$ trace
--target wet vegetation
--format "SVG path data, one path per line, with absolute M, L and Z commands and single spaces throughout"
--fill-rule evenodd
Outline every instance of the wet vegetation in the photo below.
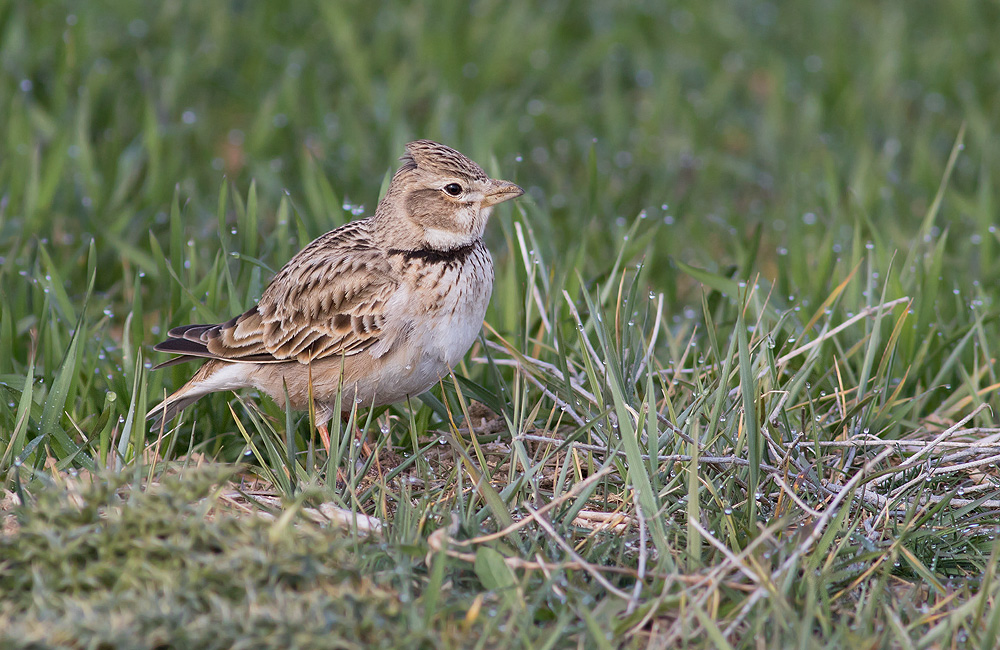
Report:
M 999 10 L 989 3 L 851 2 L 784 5 L 761 1 L 472 3 L 88 3 L 0 2 L 0 515 L 0 645 L 7 647 L 435 647 L 994 647 L 997 631 L 1000 430 L 995 420 L 1000 303 L 998 209 Z M 191 374 L 190 365 L 154 371 L 152 347 L 172 325 L 229 318 L 251 305 L 275 270 L 313 237 L 372 210 L 405 142 L 422 136 L 447 143 L 528 190 L 526 198 L 499 207 L 487 232 L 498 275 L 482 337 L 454 374 L 418 401 L 372 410 L 358 404 L 327 457 L 306 417 L 251 393 L 207 397 L 164 431 L 149 431 L 143 413 Z M 368 458 L 352 443 L 358 426 L 378 451 Z

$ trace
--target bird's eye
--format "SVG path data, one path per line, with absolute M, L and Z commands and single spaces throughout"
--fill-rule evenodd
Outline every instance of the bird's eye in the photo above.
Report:
M 459 196 L 463 191 L 461 186 L 457 183 L 450 183 L 443 188 L 445 192 L 454 197 Z

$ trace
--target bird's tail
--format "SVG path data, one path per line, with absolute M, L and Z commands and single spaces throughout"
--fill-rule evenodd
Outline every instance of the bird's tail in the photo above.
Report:
M 159 429 L 163 424 L 173 419 L 184 409 L 193 404 L 208 393 L 247 387 L 241 364 L 228 364 L 212 360 L 202 366 L 186 384 L 148 411 L 146 416 L 154 430 Z
M 168 397 L 147 412 L 146 419 L 150 421 L 152 430 L 157 430 L 161 428 L 165 422 L 168 422 L 175 418 L 181 411 L 194 403 L 207 393 L 200 393 L 192 394 L 181 389 Z

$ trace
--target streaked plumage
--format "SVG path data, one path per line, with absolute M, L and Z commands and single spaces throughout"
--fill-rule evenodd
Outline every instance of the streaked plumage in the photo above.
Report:
M 209 359 L 186 384 L 147 414 L 157 426 L 207 393 L 253 387 L 284 403 L 285 383 L 292 408 L 307 409 L 310 384 L 325 443 L 325 423 L 334 415 L 336 395 L 343 388 L 342 409 L 349 410 L 354 399 L 365 405 L 384 405 L 424 392 L 449 372 L 470 347 L 481 327 L 493 284 L 493 266 L 481 237 L 493 205 L 523 194 L 515 184 L 489 178 L 477 164 L 451 148 L 427 140 L 408 143 L 402 164 L 372 217 L 345 224 L 310 243 L 282 268 L 262 294 L 259 304 L 225 323 L 176 327 L 154 350 L 182 355 L 160 366 L 201 358 Z

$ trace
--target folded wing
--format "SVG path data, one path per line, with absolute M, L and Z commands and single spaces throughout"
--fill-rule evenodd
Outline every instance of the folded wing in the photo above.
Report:
M 389 327 L 386 305 L 399 288 L 385 255 L 369 244 L 366 233 L 359 226 L 362 222 L 353 222 L 314 241 L 291 260 L 274 278 L 255 307 L 225 323 L 209 325 L 189 325 L 171 329 L 167 340 L 155 346 L 155 350 L 183 355 L 159 365 L 165 366 L 199 357 L 218 359 L 234 362 L 275 363 L 294 361 L 306 363 L 330 357 L 350 356 L 369 349 L 378 356 L 392 349 L 395 339 L 404 331 L 400 327 Z

